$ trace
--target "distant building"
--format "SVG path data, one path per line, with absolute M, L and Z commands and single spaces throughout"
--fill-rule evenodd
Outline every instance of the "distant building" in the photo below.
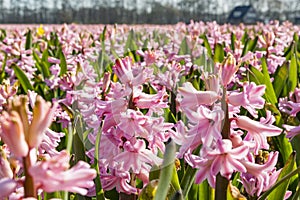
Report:
M 256 12 L 254 8 L 250 5 L 248 6 L 238 6 L 233 9 L 230 14 L 227 21 L 229 22 L 227 23 L 236 24 L 242 23 L 247 24 L 254 24 L 258 21 L 258 17 Z

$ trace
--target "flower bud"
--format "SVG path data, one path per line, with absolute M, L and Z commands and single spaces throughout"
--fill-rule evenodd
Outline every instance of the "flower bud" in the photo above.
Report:
M 50 102 L 46 102 L 41 96 L 37 96 L 33 110 L 33 115 L 31 123 L 29 127 L 28 135 L 29 134 L 28 140 L 28 144 L 30 148 L 37 147 L 42 142 L 44 135 L 45 130 L 51 125 L 56 107 L 56 102 L 51 109 L 51 104 Z
M 7 159 L 5 151 L 4 151 L 1 146 L 0 149 L 0 179 L 7 177 L 9 178 L 13 178 L 13 173 L 10 167 L 10 164 L 8 160 Z
M 221 76 L 222 80 L 221 80 L 224 87 L 226 87 L 231 81 L 238 69 L 238 66 L 236 64 L 236 60 L 233 55 L 229 53 L 227 57 L 224 61 L 222 65 L 221 66 Z
M 122 59 L 117 59 L 114 66 L 112 67 L 115 73 L 122 83 L 127 84 L 125 83 L 129 83 L 133 80 L 132 65 L 132 61 L 130 57 L 126 57 Z
M 24 131 L 23 126 L 21 119 L 19 115 L 16 111 L 11 111 L 10 113 L 4 112 L 0 119 L 1 127 L 2 131 L 0 135 L 3 140 L 8 146 L 10 150 L 15 156 L 19 156 L 23 157 L 27 155 L 29 149 L 25 139 Z
M 108 91 L 111 80 L 110 78 L 111 74 L 110 72 L 105 72 L 103 78 L 103 84 L 102 88 L 103 92 L 107 92 Z

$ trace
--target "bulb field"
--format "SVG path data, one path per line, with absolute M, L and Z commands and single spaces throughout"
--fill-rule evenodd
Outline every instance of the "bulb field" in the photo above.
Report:
M 0 25 L 0 199 L 9 200 L 53 199 L 120 200 L 246 200 L 277 200 L 286 199 L 295 200 L 300 198 L 300 27 L 287 22 L 272 21 L 268 24 L 244 25 L 218 24 L 214 22 L 191 22 L 172 25 L 80 25 L 75 24 L 53 25 Z

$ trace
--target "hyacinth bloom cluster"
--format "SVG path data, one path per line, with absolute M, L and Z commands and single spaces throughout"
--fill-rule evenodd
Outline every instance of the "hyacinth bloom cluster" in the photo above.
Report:
M 295 88 L 295 91 L 290 93 L 289 97 L 281 98 L 279 103 L 279 107 L 281 111 L 291 116 L 292 117 L 296 117 L 297 115 L 300 111 L 300 90 L 299 88 Z M 289 138 L 292 138 L 300 134 L 300 126 L 284 124 L 285 125 L 283 125 L 286 130 L 287 135 L 285 135 Z
M 79 162 L 69 170 L 69 157 L 68 153 L 64 151 L 58 152 L 55 150 L 62 135 L 48 129 L 53 120 L 56 108 L 56 102 L 52 106 L 50 102 L 46 102 L 42 97 L 31 92 L 28 93 L 33 95 L 29 96 L 32 110 L 29 110 L 29 104 L 28 97 L 23 95 L 14 97 L 8 104 L 8 110 L 3 112 L 1 116 L 1 134 L 0 132 L 1 141 L 6 145 L 1 147 L 0 178 L 0 197 L 18 198 L 27 197 L 37 198 L 37 190 L 48 192 L 64 190 L 73 192 L 77 192 L 83 195 L 87 195 L 87 188 L 93 187 L 93 180 L 97 174 L 87 163 Z M 38 161 L 42 156 L 44 160 Z M 23 161 L 23 166 L 19 164 Z
M 94 128 L 94 132 L 89 135 L 90 142 L 95 143 L 96 135 L 101 127 L 102 132 L 100 144 L 99 154 L 100 175 L 103 189 L 108 190 L 115 188 L 119 192 L 136 194 L 140 191 L 135 186 L 129 183 L 137 177 L 146 185 L 149 181 L 148 177 L 150 171 L 153 166 L 158 166 L 162 163 L 162 159 L 157 156 L 158 151 L 164 152 L 165 148 L 165 143 L 169 138 L 174 124 L 165 122 L 162 116 L 164 108 L 167 108 L 168 95 L 165 87 L 151 85 L 155 91 L 151 94 L 143 92 L 143 85 L 149 85 L 153 77 L 153 69 L 146 67 L 141 67 L 139 63 L 134 63 L 130 57 L 126 57 L 122 59 L 117 59 L 113 69 L 117 77 L 118 81 L 116 82 L 110 79 L 110 74 L 106 74 L 102 80 L 98 83 L 93 80 L 89 80 L 89 84 L 81 91 L 77 91 L 73 94 L 79 103 L 78 107 L 83 115 L 89 127 Z M 88 156 L 93 160 L 95 153 L 95 149 L 93 148 L 88 152 Z M 97 84 L 100 90 L 93 89 Z
M 234 78 L 236 69 L 236 60 L 229 54 L 228 58 L 220 65 L 216 75 L 210 75 L 207 81 L 209 86 L 207 91 L 197 91 L 191 83 L 185 83 L 179 90 L 179 98 L 180 108 L 186 116 L 189 123 L 187 129 L 181 128 L 181 137 L 179 157 L 183 157 L 192 167 L 199 169 L 196 175 L 195 183 L 200 183 L 207 179 L 211 187 L 216 187 L 216 177 L 219 173 L 229 180 L 235 172 L 241 172 L 242 181 L 248 193 L 253 196 L 258 196 L 271 185 L 279 174 L 274 172 L 278 153 L 270 153 L 265 163 L 257 163 L 254 158 L 258 156 L 260 151 L 270 149 L 266 138 L 280 135 L 283 130 L 273 125 L 274 119 L 268 110 L 266 117 L 257 120 L 257 109 L 263 109 L 265 101 L 262 97 L 265 90 L 265 85 L 258 86 L 252 82 L 241 82 L 237 81 L 235 84 L 239 85 L 241 89 L 232 91 L 227 86 Z M 248 111 L 251 116 L 245 116 L 239 114 L 242 107 Z M 229 124 L 227 135 L 224 135 L 224 121 Z M 193 151 L 202 144 L 199 154 L 193 154 Z M 223 92 L 220 87 L 212 85 L 212 83 L 223 85 Z M 228 115 L 229 120 L 225 121 L 225 115 Z M 228 110 L 224 110 L 224 105 L 227 105 Z M 215 87 L 219 90 L 208 90 Z

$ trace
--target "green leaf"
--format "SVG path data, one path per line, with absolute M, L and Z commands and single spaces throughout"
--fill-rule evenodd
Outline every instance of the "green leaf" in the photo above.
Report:
M 35 61 L 36 64 L 36 68 L 37 66 L 38 71 L 42 72 L 41 65 L 40 66 L 41 60 L 35 51 L 32 52 L 33 57 L 36 62 Z
M 97 177 L 95 178 L 96 192 L 96 199 L 99 200 L 105 200 L 104 193 L 103 189 L 102 188 L 100 176 L 99 163 L 99 153 L 101 137 L 102 132 L 101 128 L 100 128 L 97 134 L 95 144 L 95 159 L 94 157 L 95 168 L 97 172 Z
M 214 189 L 211 187 L 210 186 L 207 180 L 203 181 L 203 182 L 199 184 L 198 197 L 199 200 L 205 199 L 206 200 L 213 200 L 214 198 Z
M 25 48 L 26 50 L 31 49 L 32 45 L 32 35 L 31 30 L 27 30 L 29 31 L 26 33 L 26 39 Z
M 139 48 L 138 47 L 134 39 L 135 39 L 135 35 L 133 30 L 131 29 L 128 35 L 128 36 L 125 46 L 124 50 L 124 54 L 127 54 L 128 52 L 135 51 Z
M 177 121 L 175 117 L 171 111 L 170 112 L 170 108 L 165 108 L 163 109 L 164 111 L 164 117 L 166 122 L 169 122 L 176 123 Z
M 287 161 L 289 156 L 293 151 L 292 145 L 291 144 L 287 138 L 284 136 L 286 136 L 285 134 L 281 134 L 281 135 L 274 137 L 272 137 L 272 142 L 273 140 L 275 144 L 282 157 L 284 163 L 285 162 Z
M 45 49 L 42 55 L 41 64 L 42 72 L 44 76 L 45 78 L 46 76 L 46 78 L 50 76 L 50 72 L 49 67 L 50 69 L 50 63 L 48 62 L 49 52 L 48 54 L 48 49 Z
M 294 45 L 292 42 L 291 45 L 290 45 L 285 49 L 283 57 L 287 58 L 286 59 L 286 60 L 290 60 L 291 56 L 291 53 Z
M 172 187 L 177 191 L 181 191 L 180 183 L 179 180 L 176 167 L 177 166 L 173 165 L 173 173 L 172 177 L 171 182 Z M 180 162 L 179 159 L 178 162 Z
M 300 187 L 299 187 L 298 187 L 296 192 L 294 194 L 292 198 L 292 200 L 299 200 L 300 194 Z M 299 184 L 297 185 L 299 186 Z
M 289 68 L 289 74 L 287 83 L 288 91 L 289 92 L 290 92 L 294 91 L 297 85 L 297 74 L 298 76 L 297 69 L 297 65 L 295 53 L 293 53 L 291 57 L 291 60 Z
M 16 76 L 25 92 L 26 94 L 28 90 L 33 90 L 33 87 L 28 79 L 26 75 L 22 70 L 22 69 L 17 66 L 18 65 L 13 65 L 12 67 L 14 71 Z
M 272 187 L 270 190 L 265 193 L 268 194 L 268 199 L 284 199 L 284 196 L 288 188 L 288 187 L 291 177 L 284 177 L 286 176 L 292 172 L 295 165 L 295 162 L 296 154 L 294 151 L 289 157 L 285 165 L 281 171 L 279 175 L 276 183 L 277 183 L 281 180 L 282 180 L 281 184 L 276 185 L 276 187 Z M 265 194 L 264 195 L 265 197 Z
M 257 35 L 254 39 L 249 41 L 248 44 L 246 53 L 249 51 L 254 52 L 255 49 L 257 44 L 258 38 L 258 37 Z
M 246 55 L 247 53 L 247 52 L 251 51 L 253 52 L 256 46 L 258 39 L 257 35 L 252 41 L 250 38 L 247 38 L 245 41 L 244 47 L 242 52 L 242 56 Z
M 281 94 L 287 80 L 288 76 L 288 63 L 286 62 L 280 67 L 278 67 L 274 75 L 273 87 L 277 98 L 279 98 Z
M 198 169 L 193 168 L 189 165 L 188 165 L 183 176 L 181 180 L 180 185 L 182 189 L 183 196 L 186 198 L 193 184 L 197 170 Z M 199 154 L 201 148 L 201 144 L 198 148 L 193 151 L 193 154 L 197 155 L 198 154 Z
M 201 52 L 203 53 L 199 56 L 201 57 L 199 57 L 194 60 L 194 64 L 195 64 L 199 66 L 205 66 L 207 61 L 206 62 L 206 57 L 204 52 Z
M 175 142 L 171 140 L 166 146 L 162 167 L 159 180 L 158 185 L 155 196 L 154 200 L 159 200 L 166 199 L 169 190 L 169 186 L 171 182 L 173 171 L 175 158 L 176 148 Z
M 5 70 L 7 58 L 7 54 L 5 54 L 4 61 L 3 59 L 1 68 L 0 77 L 0 82 L 2 83 L 5 77 Z
M 190 190 L 188 194 L 188 199 L 196 200 L 199 199 L 201 193 L 199 193 L 200 187 L 200 185 L 198 184 L 193 183 Z M 203 197 L 203 192 L 202 195 Z M 205 199 L 207 198 L 202 198 Z
M 275 104 L 277 103 L 277 98 L 270 78 L 268 69 L 267 64 L 266 58 L 262 58 L 262 71 L 264 76 L 264 80 L 266 87 L 266 91 L 265 93 L 268 98 L 270 103 Z
M 187 196 L 193 184 L 197 170 L 198 169 L 195 169 L 188 165 L 186 170 L 184 174 L 180 184 L 183 191 L 183 195 L 186 196 Z
M 145 39 L 143 44 L 142 49 L 144 51 L 148 49 L 148 47 L 149 39 L 147 39 L 149 38 Z
M 59 51 L 60 66 L 61 70 L 60 68 L 60 76 L 64 75 L 67 71 L 67 66 L 66 59 L 64 53 L 63 54 L 61 47 Z
M 6 35 L 6 30 L 5 29 L 1 29 L 0 32 L 0 41 L 3 41 L 5 39 Z
M 222 44 L 217 43 L 215 46 L 214 58 L 214 62 L 222 63 L 223 59 L 224 61 L 224 55 L 225 57 L 224 53 L 224 49 Z
M 249 32 L 245 31 L 244 34 L 241 39 L 241 40 L 244 45 L 247 41 L 249 37 L 248 33 Z
M 178 54 L 180 55 L 184 55 L 189 54 L 189 55 L 191 54 L 191 50 L 188 44 L 187 39 L 185 36 L 180 45 L 180 46 Z
M 39 57 L 35 51 L 34 50 L 32 54 L 36 64 L 36 66 L 39 72 L 42 73 L 44 78 L 48 78 L 50 76 L 50 72 L 49 69 L 50 65 L 48 61 L 48 50 L 46 49 L 43 53 L 42 58 L 39 58 Z
M 277 98 L 272 84 L 270 78 L 267 66 L 267 63 L 265 58 L 263 58 L 261 59 L 262 63 L 262 72 L 261 72 L 257 69 L 256 68 L 251 66 L 250 69 L 251 73 L 249 75 L 249 79 L 259 85 L 266 85 L 266 89 L 265 93 L 266 101 L 271 103 L 272 104 L 276 104 L 277 102 Z
M 105 41 L 105 36 L 107 31 L 107 27 L 105 25 L 104 28 L 100 36 L 100 41 L 102 41 L 100 42 Z
M 206 36 L 207 35 L 203 35 L 201 38 L 203 39 L 203 43 L 206 48 L 207 52 L 211 59 L 212 58 L 213 60 L 213 56 L 211 47 Z
M 236 50 L 235 49 L 235 41 L 237 40 L 236 36 L 232 31 L 231 33 L 231 42 L 230 46 L 232 51 Z

